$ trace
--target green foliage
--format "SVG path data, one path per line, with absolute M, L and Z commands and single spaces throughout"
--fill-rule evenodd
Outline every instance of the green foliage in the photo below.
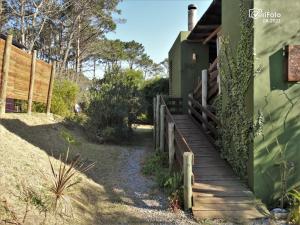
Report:
M 148 157 L 144 164 L 142 169 L 142 173 L 145 175 L 152 176 L 156 175 L 161 169 L 162 167 L 166 167 L 167 158 L 167 154 L 163 152 L 157 151 L 156 152 Z
M 219 138 L 218 143 L 221 149 L 222 156 L 228 160 L 235 172 L 243 178 L 247 178 L 247 166 L 251 144 L 252 130 L 252 117 L 247 113 L 246 104 L 246 100 L 250 84 L 253 77 L 253 34 L 252 19 L 248 17 L 245 5 L 245 1 L 241 0 L 240 12 L 241 30 L 240 40 L 236 49 L 236 51 L 232 51 L 229 40 L 223 37 L 221 46 L 219 60 L 220 60 L 221 94 L 218 100 L 217 114 L 221 121 L 222 126 L 219 129 Z
M 151 124 L 153 120 L 153 96 L 154 98 L 157 94 L 168 95 L 169 91 L 169 79 L 166 78 L 156 77 L 155 78 L 147 80 L 144 83 L 142 91 L 143 91 L 143 95 L 145 99 L 146 103 L 146 111 L 147 119 L 144 121 Z
M 114 68 L 113 70 L 106 72 L 105 77 L 100 80 L 95 80 L 93 86 L 90 91 L 90 104 L 87 112 L 90 118 L 89 129 L 99 138 L 104 141 L 107 141 L 111 139 L 126 138 L 130 135 L 131 128 L 133 123 L 141 112 L 143 106 L 140 88 L 142 81 L 142 74 L 140 71 L 128 70 L 122 70 L 119 68 Z M 108 137 L 110 133 L 113 137 Z
M 72 115 L 74 110 L 74 104 L 75 106 L 77 96 L 79 92 L 79 90 L 78 86 L 74 82 L 67 80 L 55 80 L 51 105 L 51 113 L 66 117 Z
M 143 175 L 153 176 L 158 186 L 164 190 L 169 197 L 170 203 L 171 208 L 175 210 L 183 206 L 183 178 L 182 173 L 172 172 L 169 171 L 167 161 L 168 163 L 168 155 L 164 152 L 157 151 L 148 157 L 143 166 L 142 171 Z
M 299 225 L 300 223 L 300 192 L 296 190 L 294 190 L 290 192 L 289 193 L 290 202 L 291 206 L 289 216 L 289 220 L 292 224 Z

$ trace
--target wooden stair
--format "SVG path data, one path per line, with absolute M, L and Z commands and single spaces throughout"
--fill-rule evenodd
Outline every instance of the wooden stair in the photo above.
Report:
M 249 189 L 233 172 L 231 168 L 225 160 L 221 158 L 219 153 L 215 148 L 208 140 L 207 136 L 201 128 L 193 122 L 191 118 L 187 115 L 174 115 L 173 117 L 177 128 L 179 129 L 189 146 L 193 150 L 194 158 L 193 172 L 194 176 L 193 193 L 193 203 L 192 212 L 196 220 L 209 219 L 227 219 L 231 221 L 241 221 L 262 218 L 266 217 L 267 211 L 264 206 L 256 201 L 254 195 Z

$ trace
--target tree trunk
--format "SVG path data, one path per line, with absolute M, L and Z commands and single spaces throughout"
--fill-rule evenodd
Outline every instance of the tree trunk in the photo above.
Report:
M 21 44 L 25 46 L 26 43 L 25 42 L 26 39 L 25 34 L 25 1 L 23 0 L 21 2 L 21 25 L 20 23 L 21 27 Z

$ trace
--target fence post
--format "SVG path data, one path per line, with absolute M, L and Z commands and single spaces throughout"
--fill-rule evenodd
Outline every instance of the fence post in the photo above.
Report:
M 208 86 L 208 79 L 207 70 L 205 69 L 206 70 L 202 70 L 202 104 L 203 108 L 207 108 L 207 102 Z M 205 112 L 202 112 L 202 116 L 205 121 L 207 121 L 207 116 Z M 207 129 L 205 123 L 202 124 L 204 125 L 202 125 L 205 130 Z
M 155 149 L 156 141 L 156 97 L 153 97 L 153 139 L 154 147 Z
M 192 171 L 193 157 L 193 153 L 191 152 L 184 152 L 183 157 L 183 164 L 184 182 L 184 208 L 186 211 L 192 208 Z
M 168 125 L 168 143 L 169 159 L 169 170 L 171 171 L 173 167 L 174 160 L 175 154 L 175 150 L 174 141 L 175 139 L 174 134 L 174 130 L 175 124 L 173 122 L 169 122 Z
M 156 140 L 155 149 L 158 149 L 159 147 L 160 142 L 159 138 L 159 134 L 160 128 L 159 129 L 160 117 L 160 95 L 157 95 L 156 98 Z
M 5 114 L 6 108 L 6 102 L 7 92 L 6 94 L 7 88 L 8 79 L 9 67 L 10 57 L 12 41 L 12 35 L 8 35 L 6 40 L 5 43 L 5 47 L 3 59 L 2 76 L 2 80 L 1 84 L 2 84 L 1 88 L 0 103 L 0 114 Z
M 31 68 L 30 81 L 29 91 L 28 100 L 28 111 L 27 109 L 28 114 L 31 114 L 32 110 L 33 93 L 34 89 L 35 76 L 36 66 L 36 52 L 37 54 L 36 50 L 34 50 L 32 56 Z
M 165 136 L 165 113 L 166 107 L 165 105 L 161 105 L 160 108 L 160 151 L 162 151 L 162 153 L 165 149 L 164 150 Z
M 47 115 L 51 114 L 50 113 L 51 105 L 52 94 L 53 88 L 54 79 L 56 70 L 56 62 L 54 61 L 52 65 L 52 67 L 50 79 L 48 92 L 47 101 Z

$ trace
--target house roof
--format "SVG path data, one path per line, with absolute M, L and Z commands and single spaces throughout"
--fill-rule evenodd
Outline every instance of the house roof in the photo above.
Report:
M 221 25 L 221 0 L 213 0 L 213 1 L 209 7 L 197 23 L 194 28 L 189 35 L 187 39 L 189 40 L 198 41 L 203 41 L 213 32 Z

